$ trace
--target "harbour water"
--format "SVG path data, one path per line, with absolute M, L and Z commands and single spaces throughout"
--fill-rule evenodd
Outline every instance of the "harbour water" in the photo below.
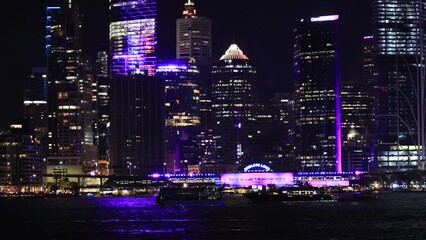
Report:
M 380 193 L 377 199 L 366 201 L 334 202 L 289 202 L 253 203 L 241 196 L 227 196 L 221 204 L 213 206 L 202 205 L 198 206 L 156 206 L 154 196 L 126 197 L 78 197 L 56 198 L 0 198 L 0 212 L 2 239 L 186 239 L 190 240 L 215 239 L 273 239 L 308 240 L 312 239 L 337 240 L 395 239 L 414 240 L 426 239 L 426 193 Z

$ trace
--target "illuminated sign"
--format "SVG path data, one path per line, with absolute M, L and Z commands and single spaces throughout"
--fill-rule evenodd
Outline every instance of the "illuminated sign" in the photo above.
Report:
M 271 170 L 272 169 L 268 166 L 264 164 L 258 163 L 254 163 L 252 164 L 251 164 L 247 166 L 244 168 L 244 172 L 247 172 L 253 168 L 261 168 L 265 171 L 267 172 Z
M 312 17 L 311 20 L 311 22 L 318 22 L 329 21 L 333 21 L 339 19 L 339 15 L 328 15 L 326 16 Z

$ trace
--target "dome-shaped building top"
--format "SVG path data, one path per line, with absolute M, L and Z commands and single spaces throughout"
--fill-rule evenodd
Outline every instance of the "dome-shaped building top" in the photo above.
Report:
M 249 60 L 249 59 L 236 44 L 231 44 L 227 51 L 226 51 L 224 55 L 221 56 L 220 60 L 240 59 L 243 60 Z

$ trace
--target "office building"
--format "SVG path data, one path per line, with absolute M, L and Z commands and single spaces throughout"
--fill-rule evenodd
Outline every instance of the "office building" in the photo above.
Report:
M 341 143 L 341 114 L 340 83 L 339 52 L 337 38 L 338 15 L 322 16 L 302 19 L 295 30 L 294 68 L 295 72 L 295 102 L 296 112 L 295 157 L 298 167 L 298 172 L 313 171 L 331 171 L 342 172 Z

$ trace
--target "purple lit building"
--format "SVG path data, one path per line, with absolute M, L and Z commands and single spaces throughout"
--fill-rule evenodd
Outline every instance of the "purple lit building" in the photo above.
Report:
M 112 173 L 118 175 L 131 175 L 142 176 L 157 171 L 163 171 L 164 155 L 164 88 L 163 81 L 154 77 L 156 66 L 156 59 L 155 52 L 157 28 L 157 1 L 149 0 L 126 1 L 122 0 L 110 0 L 110 67 L 111 87 L 110 91 L 111 103 L 111 147 L 110 152 Z
M 110 17 L 109 36 L 110 42 L 111 66 L 110 71 L 113 76 L 122 75 L 127 75 L 129 71 L 134 71 L 138 69 L 143 70 L 147 70 L 149 76 L 153 76 L 155 71 L 155 66 L 156 58 L 155 53 L 157 29 L 157 5 L 155 0 L 110 0 Z
M 341 113 L 340 90 L 339 55 L 337 36 L 338 15 L 329 15 L 302 19 L 295 31 L 295 43 L 294 56 L 296 113 L 295 154 L 295 158 L 298 165 L 298 171 L 333 171 L 342 172 L 341 145 Z

